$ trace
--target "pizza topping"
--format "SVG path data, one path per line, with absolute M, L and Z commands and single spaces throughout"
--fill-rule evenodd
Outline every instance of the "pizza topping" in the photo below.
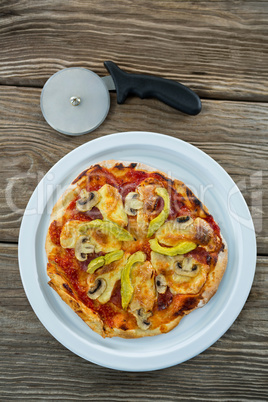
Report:
M 181 216 L 177 218 L 176 221 L 178 224 L 178 229 L 183 230 L 187 228 L 187 227 L 193 223 L 193 219 L 189 216 Z
M 49 229 L 49 234 L 52 242 L 57 245 L 59 246 L 60 244 L 60 237 L 62 229 L 62 225 L 56 220 L 55 220 L 50 224 Z
M 155 279 L 156 289 L 158 293 L 163 294 L 165 293 L 167 288 L 167 284 L 165 276 L 161 274 L 158 274 Z
M 76 242 L 75 245 L 75 257 L 80 261 L 85 261 L 87 258 L 87 254 L 93 253 L 95 249 L 93 245 L 90 242 L 90 238 L 86 236 L 80 236 Z
M 123 257 L 124 253 L 123 250 L 116 250 L 113 252 L 109 253 L 104 256 L 105 260 L 105 264 L 110 264 L 115 261 L 119 260 Z
M 125 253 L 121 259 L 113 262 L 108 265 L 104 265 L 97 270 L 93 273 L 88 275 L 87 282 L 90 289 L 94 284 L 97 279 L 104 279 L 106 283 L 106 287 L 103 293 L 98 297 L 98 301 L 102 304 L 107 303 L 111 298 L 114 288 L 116 284 L 120 279 L 122 270 L 126 264 L 129 254 Z
M 151 254 L 151 262 L 158 274 L 164 275 L 168 287 L 173 294 L 197 294 L 205 283 L 209 271 L 209 267 L 207 264 L 203 264 L 197 261 L 194 257 L 190 257 L 189 254 L 184 255 L 170 256 L 162 255 L 153 251 Z
M 106 282 L 103 278 L 99 278 L 95 281 L 94 285 L 89 288 L 88 295 L 90 298 L 94 300 L 98 298 L 105 290 L 107 286 Z
M 164 310 L 172 303 L 173 299 L 173 294 L 170 290 L 168 286 L 166 292 L 162 294 L 158 294 L 157 303 L 157 308 L 159 311 Z
M 148 330 L 151 324 L 148 320 L 148 319 L 152 314 L 153 313 L 149 311 L 147 312 L 142 308 L 141 308 L 132 313 L 135 315 L 138 327 L 143 330 Z
M 88 222 L 74 220 L 72 221 L 67 221 L 62 230 L 60 238 L 60 243 L 63 248 L 76 248 L 77 250 L 78 260 L 84 261 L 84 256 L 79 257 L 79 250 L 83 254 L 91 253 L 95 250 L 96 254 L 100 252 L 107 253 L 120 249 L 122 244 L 118 237 L 121 239 L 127 239 L 132 238 L 129 232 L 118 226 L 118 225 L 100 220 L 96 220 Z M 84 236 L 84 240 L 80 242 L 80 235 Z M 112 226 L 112 231 L 107 230 Z M 92 251 L 90 251 L 90 243 L 92 247 Z M 85 238 L 89 239 L 86 242 Z
M 83 224 L 79 227 L 80 234 L 81 233 L 85 233 L 89 230 L 87 229 L 94 228 L 102 230 L 100 231 L 108 232 L 114 236 L 117 239 L 121 241 L 126 241 L 133 240 L 133 238 L 131 234 L 125 229 L 113 222 L 108 220 L 104 221 L 97 219 Z
M 174 265 L 174 272 L 179 275 L 191 277 L 193 277 L 197 275 L 199 271 L 199 266 L 194 259 L 190 257 L 186 257 L 181 261 L 176 261 Z
M 127 214 L 128 215 L 132 216 L 136 216 L 137 214 L 137 210 L 141 209 L 143 206 L 143 202 L 138 198 L 140 197 L 138 193 L 136 192 L 130 192 L 125 198 L 125 210 Z
M 165 222 L 161 228 L 157 231 L 156 236 L 159 242 L 167 246 L 175 246 L 179 242 L 185 240 L 194 242 L 205 247 L 209 251 L 213 251 L 220 246 L 221 242 L 220 238 L 216 235 L 208 222 L 202 218 L 198 217 L 194 220 L 188 216 L 186 217 L 179 217 L 174 220 Z
M 152 265 L 149 261 L 144 261 L 146 262 L 136 264 L 132 267 L 130 278 L 131 276 L 131 283 L 134 289 L 133 294 L 131 301 L 129 305 L 129 311 L 135 316 L 137 323 L 138 327 L 145 329 L 149 328 L 148 322 L 147 318 L 152 315 L 152 311 L 155 303 L 156 298 L 155 275 L 155 271 Z M 142 322 L 147 320 L 147 324 Z
M 138 251 L 129 257 L 127 262 L 122 271 L 121 278 L 121 289 L 122 305 L 123 309 L 126 309 L 132 297 L 133 293 L 133 287 L 131 283 L 130 274 L 130 272 L 134 264 L 140 262 L 144 262 L 146 257 L 144 253 L 140 251 Z
M 60 243 L 61 247 L 66 248 L 74 248 L 78 237 L 79 237 L 79 234 L 78 229 L 82 222 L 77 220 L 70 220 L 72 221 L 67 221 L 63 227 L 60 236 Z
M 202 288 L 206 281 L 208 271 L 206 266 L 200 266 L 197 274 L 193 273 L 194 276 L 190 276 L 190 272 L 185 271 L 180 274 L 174 273 L 170 278 L 170 289 L 172 293 L 177 294 L 197 294 Z
M 101 256 L 96 258 L 89 263 L 87 271 L 89 273 L 94 273 L 96 270 L 104 265 L 106 265 L 110 264 L 115 261 L 119 260 L 123 257 L 124 253 L 123 250 L 115 250 L 115 251 L 108 253 L 104 256 Z
M 163 225 L 169 214 L 170 206 L 170 200 L 169 195 L 166 189 L 162 187 L 155 189 L 156 194 L 163 198 L 164 202 L 164 206 L 162 210 L 158 216 L 156 218 L 152 219 L 149 225 L 148 234 L 147 232 L 147 237 L 150 237 Z
M 163 199 L 156 194 L 155 190 L 159 187 L 159 183 L 148 183 L 145 179 L 136 189 L 140 197 L 140 199 L 143 203 L 143 207 L 137 211 L 136 226 L 135 231 L 138 238 L 147 238 L 147 235 L 150 221 L 158 215 L 163 208 L 164 203 Z M 161 200 L 161 204 L 158 209 L 158 200 Z
M 90 273 L 94 273 L 97 269 L 101 267 L 105 264 L 105 260 L 104 256 L 99 256 L 89 262 L 87 272 Z
M 126 226 L 128 223 L 128 218 L 123 206 L 122 198 L 117 188 L 109 184 L 106 184 L 100 188 L 98 192 L 101 198 L 97 206 L 102 214 L 104 219 L 112 221 L 121 226 Z
M 165 222 L 163 226 L 157 231 L 156 236 L 159 242 L 167 246 L 173 246 L 177 245 L 180 241 L 187 240 L 194 240 L 196 232 L 194 224 L 194 220 L 191 218 L 181 221 L 181 217 L 177 218 L 177 219 Z
M 189 221 L 190 220 L 190 216 L 181 216 L 177 218 L 177 221 L 180 223 L 184 223 Z
M 177 244 L 176 246 L 172 247 L 164 247 L 159 244 L 156 238 L 155 239 L 151 239 L 149 242 L 152 250 L 158 253 L 170 256 L 174 256 L 180 254 L 185 254 L 196 248 L 198 246 L 194 243 L 189 241 L 183 241 Z
M 84 189 L 83 189 L 80 194 L 80 196 L 81 198 L 76 201 L 76 207 L 79 211 L 84 212 L 89 211 L 99 202 L 100 198 L 98 192 L 94 191 L 88 192 Z

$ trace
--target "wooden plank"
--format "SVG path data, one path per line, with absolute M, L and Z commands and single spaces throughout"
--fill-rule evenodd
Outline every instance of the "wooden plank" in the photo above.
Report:
M 0 61 L 0 83 L 24 86 L 43 86 L 46 80 L 57 71 L 65 67 L 78 66 L 91 69 L 102 76 L 107 73 L 103 65 L 104 60 L 112 60 L 129 72 L 148 73 L 180 81 L 197 91 L 199 95 L 206 98 L 252 100 L 266 101 L 268 97 L 267 85 L 268 45 L 267 39 L 268 25 L 268 1 L 203 1 L 199 2 L 150 0 L 133 2 L 126 0 L 109 2 L 102 0 L 91 0 L 86 2 L 75 0 L 64 2 L 49 0 L 24 0 L 16 1 L 1 2 L 0 9 Z
M 71 137 L 60 134 L 51 129 L 43 119 L 39 105 L 40 89 L 8 87 L 1 86 L 0 91 L 0 185 L 3 190 L 0 195 L 0 241 L 17 242 L 21 218 L 28 201 L 34 189 L 43 176 L 59 159 L 78 146 L 91 140 L 111 133 L 137 130 L 158 132 L 182 139 L 198 147 L 220 163 L 239 186 L 251 210 L 255 222 L 258 244 L 258 253 L 263 254 L 268 253 L 268 177 L 267 164 L 268 148 L 267 141 L 268 113 L 267 104 L 261 103 L 213 101 L 204 100 L 201 114 L 194 117 L 184 115 L 155 100 L 140 100 L 133 97 L 123 105 L 117 105 L 115 94 L 111 94 L 111 111 L 104 123 L 94 132 L 78 137 Z
M 0 370 L 1 374 L 0 389 L 0 400 L 22 399 L 27 400 L 60 400 L 121 401 L 135 402 L 139 400 L 151 402 L 157 400 L 172 402 L 181 400 L 216 401 L 224 400 L 233 401 L 266 401 L 268 392 L 267 379 L 268 336 L 267 313 L 268 304 L 266 293 L 268 278 L 268 257 L 259 257 L 253 287 L 244 308 L 235 322 L 222 338 L 200 355 L 182 364 L 159 371 L 140 373 L 120 372 L 100 367 L 82 359 L 66 349 L 47 332 L 35 315 L 27 300 L 20 280 L 17 262 L 17 246 L 8 244 L 0 244 L 0 286 L 1 290 L 0 307 Z

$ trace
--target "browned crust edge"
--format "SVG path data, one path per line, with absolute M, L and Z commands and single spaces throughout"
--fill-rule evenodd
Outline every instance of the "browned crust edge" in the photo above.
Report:
M 203 307 L 214 295 L 217 291 L 217 290 L 225 272 L 227 266 L 228 260 L 228 249 L 227 244 L 225 240 L 222 235 L 221 235 L 224 246 L 224 250 L 219 253 L 217 262 L 215 267 L 209 274 L 204 288 L 202 292 L 202 298 L 199 303 L 197 307 Z
M 78 314 L 83 321 L 94 331 L 101 335 L 103 337 L 105 337 L 105 331 L 104 333 L 103 323 L 98 314 L 86 306 L 80 301 L 76 297 L 72 290 L 72 286 L 60 271 L 58 265 L 55 263 L 48 266 L 47 273 L 51 280 L 48 283 L 58 294 L 62 299 L 74 312 Z

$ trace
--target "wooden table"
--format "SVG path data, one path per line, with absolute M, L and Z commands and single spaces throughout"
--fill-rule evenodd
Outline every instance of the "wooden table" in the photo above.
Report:
M 1 307 L 0 370 L 1 374 L 0 397 L 3 401 L 18 399 L 29 400 L 153 401 L 157 399 L 163 401 L 191 400 L 204 401 L 268 401 L 267 362 L 268 200 L 268 39 L 268 1 L 206 1 L 202 2 L 146 0 L 142 1 L 61 0 L 11 0 L 0 2 L 0 123 L 1 147 L 0 242 Z M 23 212 L 34 189 L 45 173 L 62 157 L 81 144 L 112 133 L 131 130 L 155 131 L 179 138 L 196 146 L 216 160 L 228 173 L 239 186 L 250 208 L 256 227 L 258 250 L 257 269 L 251 293 L 240 315 L 225 335 L 206 351 L 185 363 L 158 371 L 142 373 L 117 372 L 85 361 L 68 350 L 52 337 L 39 321 L 28 302 L 20 278 L 17 255 L 19 230 Z M 60 69 L 76 66 L 88 68 L 102 76 L 107 73 L 102 63 L 111 59 L 128 72 L 147 73 L 179 81 L 196 91 L 202 99 L 203 108 L 200 115 L 193 117 L 184 115 L 153 99 L 141 100 L 132 96 L 124 105 L 117 105 L 115 93 L 111 95 L 111 110 L 105 122 L 93 132 L 80 137 L 71 137 L 55 132 L 43 119 L 39 104 L 41 89 L 48 78 Z

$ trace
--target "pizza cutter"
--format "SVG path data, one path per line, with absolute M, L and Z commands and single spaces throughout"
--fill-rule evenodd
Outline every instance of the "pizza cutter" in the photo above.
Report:
M 109 111 L 110 105 L 110 98 L 109 91 L 116 91 L 118 104 L 123 104 L 129 95 L 135 95 L 141 98 L 155 98 L 184 113 L 191 115 L 197 115 L 201 110 L 201 101 L 197 94 L 185 86 L 175 81 L 149 75 L 139 74 L 132 74 L 122 71 L 116 64 L 111 61 L 106 61 L 104 64 L 110 75 L 101 78 L 92 71 L 85 68 L 76 67 L 63 69 L 51 76 L 45 84 L 42 91 L 40 103 L 42 112 L 45 119 L 50 126 L 61 133 L 74 136 L 81 135 L 92 131 L 98 127 L 105 119 Z

